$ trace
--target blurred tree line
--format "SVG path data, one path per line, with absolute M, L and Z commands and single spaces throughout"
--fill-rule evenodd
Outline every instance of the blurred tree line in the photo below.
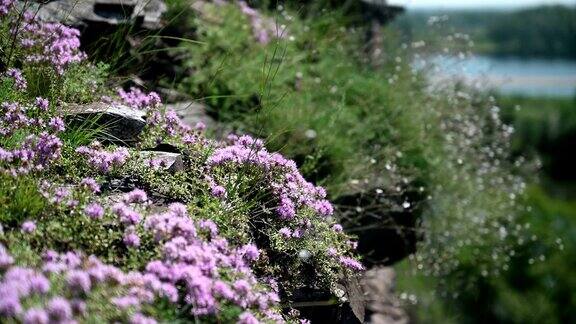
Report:
M 409 42 L 422 40 L 431 41 L 429 31 L 429 24 L 431 17 L 447 18 L 448 25 L 456 31 L 469 34 L 477 42 L 477 51 L 484 54 L 503 56 L 562 58 L 576 59 L 576 7 L 557 5 L 553 6 L 542 6 L 512 11 L 490 11 L 486 10 L 464 11 L 441 11 L 433 10 L 408 12 L 395 23 Z

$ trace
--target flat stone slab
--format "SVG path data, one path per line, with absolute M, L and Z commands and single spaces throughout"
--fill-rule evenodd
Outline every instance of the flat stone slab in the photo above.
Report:
M 102 131 L 97 134 L 98 139 L 121 145 L 128 145 L 133 144 L 138 141 L 139 136 L 146 125 L 146 112 L 118 104 L 94 103 L 85 105 L 70 105 L 62 108 L 66 124 L 73 127 L 102 128 Z

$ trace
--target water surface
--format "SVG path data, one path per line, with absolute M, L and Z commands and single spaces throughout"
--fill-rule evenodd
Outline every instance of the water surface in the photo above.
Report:
M 455 76 L 461 78 L 467 82 L 495 89 L 503 94 L 515 94 L 529 96 L 550 96 L 571 97 L 576 95 L 576 61 L 562 60 L 503 58 L 499 58 L 483 56 L 475 56 L 463 58 L 452 56 L 438 56 L 429 59 L 437 68 L 432 77 L 441 78 Z

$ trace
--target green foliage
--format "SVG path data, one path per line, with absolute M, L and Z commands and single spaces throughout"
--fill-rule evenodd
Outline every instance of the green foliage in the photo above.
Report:
M 471 266 L 463 270 L 463 281 L 448 280 L 439 282 L 432 278 L 424 276 L 407 278 L 399 277 L 399 285 L 402 297 L 417 293 L 417 305 L 411 306 L 418 321 L 428 323 L 444 322 L 449 319 L 456 323 L 485 323 L 489 322 L 508 323 L 564 323 L 573 322 L 576 296 L 573 291 L 576 286 L 572 272 L 576 250 L 574 230 L 576 226 L 576 206 L 573 201 L 568 202 L 551 196 L 537 187 L 533 187 L 528 191 L 527 202 L 532 208 L 522 216 L 520 226 L 530 225 L 532 236 L 525 238 L 525 244 L 509 253 L 510 262 L 499 276 L 481 277 L 479 281 L 472 283 L 465 279 L 478 276 L 478 268 Z M 434 290 L 437 284 L 451 286 L 448 293 L 439 293 L 433 296 L 422 295 L 418 292 Z M 401 265 L 398 270 L 410 271 L 407 263 Z
M 549 6 L 547 7 L 537 7 L 503 15 L 499 20 L 488 27 L 487 37 L 494 43 L 494 54 L 503 55 L 514 55 L 526 57 L 555 57 L 576 58 L 576 45 L 573 40 L 576 34 L 576 7 Z
M 26 177 L 14 178 L 8 175 L 0 174 L 0 207 L 0 223 L 4 226 L 16 227 L 22 222 L 29 219 L 37 219 L 46 212 L 46 205 L 44 197 L 38 191 L 37 183 L 30 177 Z
M 329 15 L 289 26 L 286 37 L 294 40 L 287 39 L 264 46 L 255 45 L 247 20 L 234 6 L 208 7 L 204 19 L 196 19 L 195 28 L 203 45 L 188 46 L 189 59 L 185 64 L 197 72 L 183 81 L 178 88 L 206 101 L 219 120 L 230 123 L 240 129 L 266 138 L 271 150 L 280 150 L 295 159 L 302 165 L 307 177 L 328 186 L 330 194 L 335 195 L 345 191 L 347 180 L 357 178 L 362 174 L 372 174 L 376 165 L 370 165 L 370 158 L 384 158 L 384 153 L 372 149 L 384 139 L 394 136 L 398 146 L 405 144 L 405 150 L 417 150 L 414 143 L 407 143 L 402 133 L 390 134 L 390 127 L 417 127 L 414 122 L 405 118 L 390 89 L 384 86 L 387 81 L 384 76 L 358 64 L 361 59 L 353 46 L 361 47 L 357 35 L 352 35 L 331 23 L 340 16 Z M 348 43 L 346 47 L 332 45 Z M 221 17 L 234 17 L 225 20 Z
M 503 108 L 503 117 L 505 121 L 512 124 L 515 130 L 516 135 L 515 149 L 519 151 L 525 151 L 530 148 L 541 148 L 569 135 L 576 130 L 576 100 L 568 98 L 536 98 L 513 96 L 500 96 L 498 101 Z
M 181 81 L 180 89 L 205 100 L 218 120 L 230 123 L 240 130 L 266 137 L 270 148 L 281 151 L 298 162 L 307 178 L 326 185 L 333 198 L 354 191 L 354 183 L 360 183 L 363 190 L 382 189 L 386 192 L 403 194 L 409 192 L 429 193 L 427 201 L 408 201 L 408 207 L 422 206 L 422 231 L 427 233 L 418 253 L 429 271 L 441 275 L 447 274 L 461 262 L 492 268 L 495 264 L 488 251 L 505 251 L 511 241 L 499 239 L 498 229 L 512 223 L 518 208 L 514 200 L 524 184 L 512 174 L 514 168 L 507 160 L 507 128 L 500 123 L 495 103 L 484 94 L 472 92 L 460 85 L 448 82 L 432 89 L 427 88 L 424 75 L 413 71 L 410 66 L 410 53 L 394 48 L 394 33 L 385 34 L 392 49 L 386 48 L 384 66 L 378 70 L 369 64 L 363 50 L 361 29 L 342 29 L 339 14 L 330 13 L 307 20 L 286 22 L 279 18 L 278 24 L 287 23 L 286 39 L 274 41 L 267 45 L 256 44 L 245 19 L 234 5 L 219 7 L 207 7 L 193 25 L 203 46 L 189 46 L 187 64 L 197 72 Z M 391 208 L 404 209 L 401 201 Z
M 61 100 L 68 103 L 89 103 L 99 100 L 101 95 L 105 93 L 103 88 L 105 80 L 107 79 L 109 66 L 103 63 L 94 64 L 90 63 L 84 64 L 75 64 L 66 71 L 65 79 L 61 87 L 59 98 Z
M 546 176 L 552 178 L 556 183 L 547 186 L 548 191 L 570 198 L 575 197 L 569 194 L 571 185 L 576 179 L 576 173 L 573 167 L 575 160 L 571 153 L 573 144 L 576 137 L 576 117 L 575 112 L 576 100 L 567 98 L 537 98 L 503 97 L 499 99 L 502 104 L 505 119 L 515 127 L 515 133 L 513 149 L 517 152 L 527 152 L 533 155 L 538 155 Z M 559 191 L 554 188 L 561 188 Z

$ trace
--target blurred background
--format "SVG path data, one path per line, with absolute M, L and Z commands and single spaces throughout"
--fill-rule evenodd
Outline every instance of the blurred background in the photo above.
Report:
M 576 18 L 576 1 L 502 0 L 389 0 L 388 4 L 401 6 L 406 10 L 391 23 L 390 28 L 399 32 L 403 41 L 414 46 L 430 48 L 412 63 L 418 67 L 428 66 L 430 61 L 436 66 L 429 75 L 433 82 L 443 82 L 447 79 L 457 78 L 469 86 L 489 91 L 496 99 L 505 122 L 513 125 L 512 148 L 515 155 L 532 156 L 540 162 L 540 168 L 536 176 L 527 180 L 526 212 L 522 218 L 530 225 L 534 236 L 533 242 L 522 248 L 521 256 L 511 263 L 509 271 L 496 278 L 481 280 L 479 285 L 470 290 L 460 289 L 452 302 L 441 302 L 434 298 L 417 300 L 413 304 L 412 312 L 423 322 L 439 322 L 451 319 L 455 322 L 486 323 L 491 322 L 516 323 L 538 322 L 545 323 L 566 323 L 576 321 L 576 275 L 574 258 L 576 254 Z M 400 282 L 400 290 L 405 289 L 404 299 L 430 285 L 424 278 L 418 283 L 410 279 Z M 445 47 L 447 37 L 463 36 L 467 44 L 456 49 Z

